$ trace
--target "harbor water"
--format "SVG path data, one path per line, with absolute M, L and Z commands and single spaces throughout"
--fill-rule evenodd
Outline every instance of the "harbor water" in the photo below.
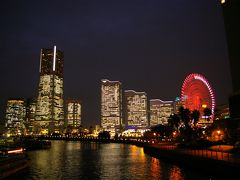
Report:
M 31 180 L 48 179 L 52 180 L 67 179 L 111 180 L 135 180 L 162 179 L 177 180 L 192 179 L 196 180 L 207 179 L 214 179 L 210 175 L 204 174 L 199 168 L 199 171 L 194 171 L 163 160 L 152 157 L 147 154 L 145 154 L 143 148 L 128 144 L 106 143 L 96 143 L 73 141 L 52 141 L 52 145 L 50 149 L 29 151 L 28 155 L 30 159 L 30 166 L 22 172 L 11 177 L 11 179 L 27 179 Z

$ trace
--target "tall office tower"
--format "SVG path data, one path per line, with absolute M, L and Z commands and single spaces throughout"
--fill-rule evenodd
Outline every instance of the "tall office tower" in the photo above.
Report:
M 150 102 L 150 126 L 154 126 L 158 124 L 160 124 L 164 125 L 168 124 L 168 119 L 170 116 L 174 111 L 173 105 L 173 101 L 163 101 L 159 99 L 151 99 Z
M 81 104 L 79 100 L 72 99 L 68 99 L 66 104 L 67 110 L 66 114 L 67 112 L 66 121 L 67 119 L 66 125 L 68 126 L 75 127 L 79 127 L 81 124 Z
M 238 0 L 221 0 L 222 5 L 223 9 L 223 13 L 225 26 L 227 41 L 228 48 L 228 52 L 230 64 L 232 81 L 233 93 L 230 97 L 229 100 L 230 115 L 232 118 L 239 119 L 240 117 L 240 70 L 239 72 L 240 64 L 240 12 L 240 1 Z
M 24 134 L 25 130 L 25 124 L 26 110 L 25 103 L 24 99 L 18 98 L 20 99 L 8 99 L 7 103 L 6 112 L 6 117 L 5 126 L 8 130 L 8 134 L 9 133 L 12 135 L 20 135 Z
M 128 126 L 128 128 L 132 127 L 141 128 L 146 128 L 149 126 L 148 119 L 148 111 L 147 98 L 147 94 L 144 92 L 138 92 L 131 90 L 125 90 L 124 93 L 124 103 L 126 103 L 126 107 L 125 112 L 126 123 Z
M 38 93 L 37 101 L 36 114 L 36 122 L 38 122 L 43 129 L 48 129 L 49 133 L 53 131 L 55 126 L 63 122 L 64 118 L 63 99 L 63 73 L 64 53 L 56 49 L 55 45 L 53 49 L 42 49 L 40 56 L 40 77 Z
M 106 79 L 102 79 L 101 82 L 101 125 L 104 130 L 108 130 L 113 132 L 117 132 L 121 131 L 122 125 L 122 90 L 121 83 L 118 81 L 110 81 Z

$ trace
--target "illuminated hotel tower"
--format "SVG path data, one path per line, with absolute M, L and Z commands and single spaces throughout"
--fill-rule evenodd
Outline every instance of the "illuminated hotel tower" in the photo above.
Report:
M 16 135 L 23 134 L 23 133 L 25 129 L 26 111 L 25 103 L 24 99 L 8 99 L 7 103 L 6 112 L 6 117 L 5 126 L 8 130 L 8 132 L 12 135 Z
M 52 126 L 56 125 L 64 120 L 63 97 L 63 73 L 64 53 L 56 49 L 55 45 L 53 49 L 41 49 L 40 60 L 40 76 L 38 94 L 37 100 L 36 115 L 36 121 L 43 127 L 48 128 L 51 123 L 51 127 Z
M 154 126 L 160 124 L 164 125 L 168 124 L 168 119 L 173 112 L 173 101 L 163 101 L 159 99 L 151 99 L 150 102 L 150 126 Z
M 223 9 L 223 13 L 225 26 L 226 35 L 228 48 L 228 54 L 230 63 L 232 82 L 233 94 L 230 96 L 229 100 L 230 116 L 235 119 L 240 119 L 240 75 L 239 71 L 240 65 L 240 0 L 221 0 L 222 5 Z
M 72 99 L 68 99 L 70 100 L 67 100 L 67 113 L 66 111 L 67 115 L 67 126 L 78 127 L 81 125 L 81 104 L 79 100 Z
M 118 81 L 110 81 L 106 79 L 102 79 L 104 80 L 101 80 L 101 125 L 104 130 L 109 130 L 115 132 L 115 131 L 119 131 L 122 125 L 122 92 L 121 83 Z
M 128 128 L 133 127 L 141 128 L 145 128 L 148 127 L 148 123 L 147 100 L 147 94 L 144 92 L 138 92 L 131 90 L 126 90 L 124 91 L 124 95 L 126 106 L 125 113 L 126 121 Z

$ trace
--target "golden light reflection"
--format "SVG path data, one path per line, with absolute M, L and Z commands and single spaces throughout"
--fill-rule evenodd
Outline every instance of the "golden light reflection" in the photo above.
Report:
M 144 148 L 140 148 L 140 157 L 142 157 L 142 159 L 145 159 Z
M 179 180 L 184 179 L 180 168 L 176 166 L 174 166 L 170 169 L 169 174 L 170 172 L 169 176 L 169 180 Z
M 142 148 L 140 148 L 136 146 L 132 145 L 133 146 L 130 146 L 131 153 L 135 155 L 131 157 L 134 159 L 137 159 L 141 161 L 142 162 L 144 162 L 146 159 L 144 152 L 144 149 Z
M 157 158 L 151 158 L 151 173 L 152 177 L 156 177 L 156 174 L 160 174 L 158 173 L 162 171 L 161 170 L 160 162 Z
M 133 145 L 131 147 L 130 145 L 131 151 L 132 153 L 136 153 L 137 149 L 137 147 Z

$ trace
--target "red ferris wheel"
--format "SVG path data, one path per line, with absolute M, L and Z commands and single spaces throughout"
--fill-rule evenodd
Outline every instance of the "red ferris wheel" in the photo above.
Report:
M 192 111 L 196 109 L 197 110 L 199 110 L 200 114 L 200 116 L 203 116 L 203 111 L 206 107 L 211 109 L 212 113 L 212 115 L 214 115 L 215 103 L 215 96 L 211 87 L 209 83 L 205 77 L 199 74 L 194 73 L 187 76 L 184 81 L 181 90 L 181 99 L 183 100 L 185 108 L 187 108 Z

